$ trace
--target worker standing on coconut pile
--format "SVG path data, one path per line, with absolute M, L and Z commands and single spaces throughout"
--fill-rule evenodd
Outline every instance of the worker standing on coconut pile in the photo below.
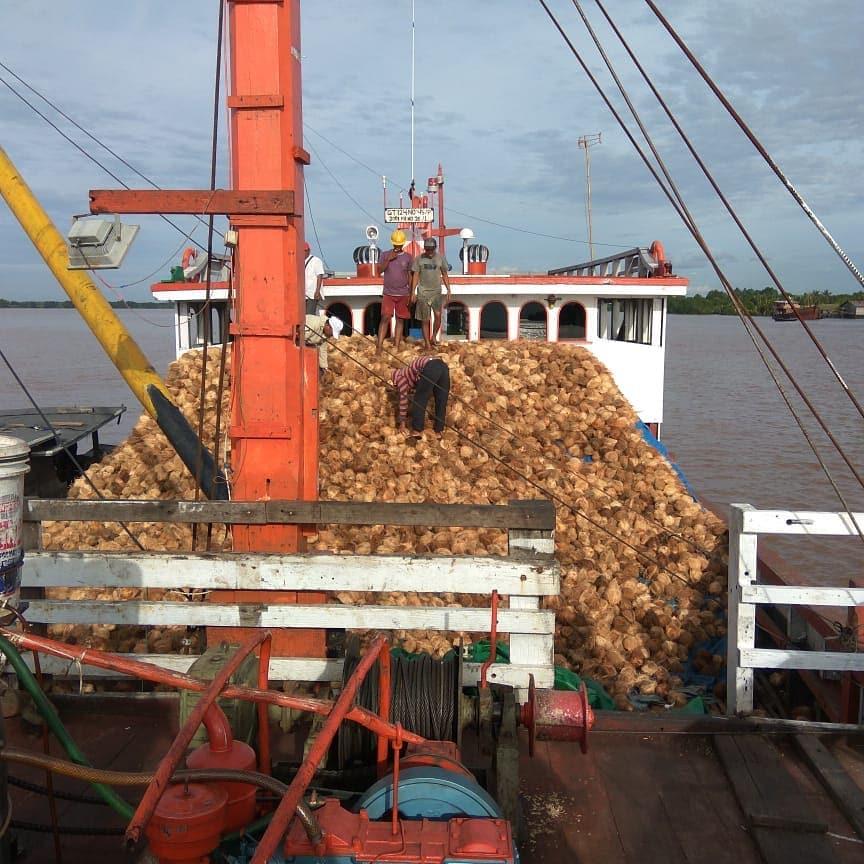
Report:
M 321 259 L 311 253 L 310 245 L 307 241 L 304 245 L 305 261 L 304 265 L 305 271 L 305 308 L 306 314 L 317 315 L 320 311 L 324 297 L 323 290 L 324 267 Z
M 337 339 L 343 328 L 342 320 L 334 316 L 328 316 L 324 313 L 318 315 L 305 315 L 305 345 L 318 348 L 319 377 L 323 379 L 325 373 L 329 371 L 328 355 L 327 346 L 329 339 Z
M 394 342 L 394 351 L 399 350 L 404 332 L 405 321 L 410 320 L 411 278 L 410 270 L 413 260 L 412 256 L 404 250 L 407 235 L 401 230 L 396 230 L 391 234 L 392 250 L 384 253 L 378 264 L 378 270 L 383 276 L 383 287 L 381 317 L 377 333 L 376 355 L 381 353 L 384 340 L 394 314 L 396 318 Z
M 451 288 L 449 280 L 449 265 L 445 257 L 437 253 L 437 240 L 428 236 L 424 241 L 424 252 L 416 257 L 411 265 L 411 299 L 415 304 L 415 316 L 422 326 L 424 348 L 429 351 L 433 348 L 441 321 L 442 300 L 441 289 L 442 280 L 446 288 L 446 304 L 451 300 Z
M 445 428 L 447 403 L 449 398 L 450 384 L 449 368 L 445 362 L 437 357 L 425 355 L 416 359 L 406 366 L 392 371 L 391 380 L 398 393 L 398 429 L 403 432 L 407 431 L 408 406 L 409 396 L 413 390 L 413 399 L 410 438 L 417 438 L 424 431 L 426 411 L 430 395 L 434 396 L 435 411 L 433 429 L 440 438 Z

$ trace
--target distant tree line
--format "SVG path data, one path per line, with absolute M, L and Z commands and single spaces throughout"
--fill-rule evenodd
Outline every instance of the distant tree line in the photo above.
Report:
M 698 294 L 690 296 L 668 298 L 668 313 L 673 314 L 711 314 L 730 315 L 737 314 L 731 300 L 725 291 L 717 289 L 710 291 L 705 295 Z M 771 315 L 775 301 L 783 299 L 779 291 L 769 285 L 761 290 L 751 289 L 736 289 L 736 294 L 744 308 L 753 316 Z M 797 302 L 803 305 L 817 305 L 825 311 L 830 313 L 849 300 L 864 300 L 864 290 L 851 294 L 836 294 L 826 291 L 821 291 L 800 295 L 789 295 Z
M 34 300 L 18 301 L 0 298 L 0 308 L 75 308 L 70 300 L 55 300 L 38 301 Z M 173 305 L 167 301 L 110 301 L 110 305 L 114 308 L 168 308 Z

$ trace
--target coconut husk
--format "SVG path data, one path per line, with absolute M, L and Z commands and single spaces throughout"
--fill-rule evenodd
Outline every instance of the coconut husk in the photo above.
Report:
M 394 397 L 383 384 L 393 367 L 417 357 L 417 348 L 408 342 L 397 359 L 376 357 L 372 341 L 354 336 L 338 340 L 339 351 L 330 351 L 330 374 L 320 392 L 320 498 L 331 500 L 504 504 L 512 500 L 552 497 L 557 511 L 555 554 L 562 567 L 561 594 L 543 602 L 556 613 L 555 662 L 601 682 L 625 708 L 630 690 L 672 697 L 678 671 L 692 646 L 723 632 L 726 548 L 723 523 L 694 501 L 666 460 L 645 442 L 635 426 L 637 418 L 603 365 L 581 346 L 525 342 L 446 343 L 439 352 L 451 369 L 451 398 L 443 441 L 430 435 L 410 444 L 396 429 Z M 105 498 L 195 499 L 194 482 L 154 422 L 143 414 L 129 438 L 88 473 L 93 484 Z M 505 555 L 507 533 L 490 529 L 321 526 L 310 549 L 348 554 Z M 48 549 L 135 550 L 137 545 L 117 524 L 59 523 L 45 525 L 44 542 Z M 194 428 L 198 428 L 202 355 L 192 351 L 171 365 L 165 382 Z M 206 445 L 221 454 L 228 452 L 230 363 L 222 397 L 222 439 L 214 445 L 219 355 L 214 349 L 208 357 L 203 428 Z M 490 599 L 459 595 L 338 593 L 329 600 L 345 604 L 488 604 Z M 193 533 L 188 525 L 136 524 L 131 528 L 145 550 L 192 551 Z M 478 634 L 417 632 L 395 634 L 407 650 L 441 655 L 458 643 L 479 638 Z M 53 634 L 107 648 L 129 642 L 128 629 L 54 627 Z M 194 549 L 231 550 L 231 531 L 215 525 L 212 535 L 199 530 Z M 176 635 L 138 633 L 135 651 L 176 650 Z M 95 498 L 97 493 L 80 479 L 69 489 L 70 498 Z M 714 658 L 702 661 L 706 670 L 717 668 Z

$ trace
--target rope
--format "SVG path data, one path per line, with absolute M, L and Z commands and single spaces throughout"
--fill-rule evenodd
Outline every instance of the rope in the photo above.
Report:
M 828 437 L 860 485 L 864 488 L 864 481 L 841 446 L 832 435 L 819 414 L 764 334 L 743 308 L 732 286 L 707 244 L 691 215 L 673 195 L 661 179 L 658 173 L 616 109 L 572 41 L 566 33 L 555 15 L 544 0 L 538 0 L 564 41 L 638 154 L 681 219 L 685 227 L 702 250 L 721 282 L 742 321 L 747 320 L 752 328 L 756 331 Z M 745 322 L 745 326 L 756 349 L 776 383 L 778 379 Z M 650 0 L 646 1 L 681 45 L 680 41 L 656 9 Z M 786 398 L 787 405 L 800 428 L 804 431 L 803 423 Z M 859 534 L 864 542 L 864 533 L 856 523 Z M 838 495 L 838 490 L 829 474 L 828 478 Z M 841 502 L 851 516 L 849 508 L 841 496 Z M 778 383 L 778 388 L 785 399 L 785 395 Z M 687 53 L 686 45 L 681 48 Z M 658 163 L 663 165 L 658 155 Z
M 452 651 L 439 661 L 427 654 L 411 656 L 391 655 L 391 691 L 390 720 L 427 739 L 439 741 L 457 741 L 458 698 L 461 687 L 459 662 L 456 652 Z M 339 768 L 343 769 L 355 763 L 368 764 L 374 758 L 376 738 L 372 733 L 356 724 L 343 724 L 339 733 Z M 379 709 L 379 667 L 376 663 L 358 691 L 356 703 L 370 711 L 377 713 Z M 348 648 L 343 666 L 343 683 L 347 681 L 360 661 L 356 643 Z

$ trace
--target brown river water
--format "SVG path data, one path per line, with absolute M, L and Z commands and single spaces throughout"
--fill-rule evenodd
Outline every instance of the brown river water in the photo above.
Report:
M 844 510 L 739 319 L 730 316 L 670 316 L 667 329 L 666 416 L 660 435 L 699 496 L 725 509 L 731 501 L 771 509 Z M 117 443 L 127 436 L 142 412 L 127 386 L 75 310 L 0 309 L 0 349 L 37 402 L 44 407 L 67 405 L 127 405 L 120 425 L 106 428 L 100 436 L 105 443 Z M 756 320 L 857 471 L 864 475 L 864 419 L 839 384 L 800 323 Z M 815 584 L 845 585 L 851 577 L 864 581 L 864 545 L 859 537 L 775 541 L 774 546 Z M 828 319 L 810 323 L 810 328 L 860 403 L 864 401 L 861 372 L 864 367 L 864 322 Z M 157 371 L 163 375 L 173 357 L 172 315 L 164 308 L 120 311 L 121 319 Z M 850 510 L 864 511 L 864 492 L 787 380 L 784 388 Z M 26 394 L 0 357 L 0 406 L 6 409 L 31 407 Z

